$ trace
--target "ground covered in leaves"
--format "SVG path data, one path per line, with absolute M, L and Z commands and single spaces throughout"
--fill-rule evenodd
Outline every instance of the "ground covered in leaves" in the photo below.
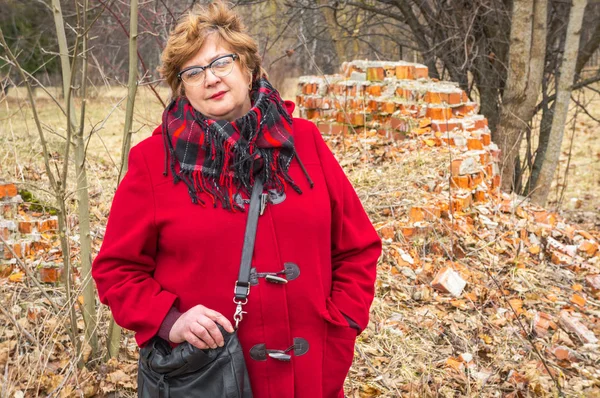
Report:
M 600 273 L 599 231 L 565 222 L 559 215 L 534 206 L 522 198 L 497 193 L 486 202 L 474 203 L 470 208 L 455 212 L 450 199 L 450 164 L 461 150 L 450 146 L 431 146 L 416 137 L 394 142 L 375 134 L 363 133 L 350 136 L 326 137 L 352 181 L 383 241 L 383 254 L 378 266 L 377 292 L 369 326 L 358 339 L 354 364 L 346 383 L 348 397 L 455 396 L 511 397 L 534 396 L 600 396 L 600 349 L 596 337 L 600 336 L 600 295 L 595 275 Z M 62 284 L 43 284 L 44 295 L 18 263 L 0 268 L 0 397 L 69 396 L 135 396 L 137 350 L 132 334 L 124 334 L 119 358 L 108 361 L 91 357 L 86 345 L 77 359 L 66 332 L 68 308 L 81 302 L 67 303 Z M 99 249 L 115 181 L 112 163 L 90 156 L 94 246 Z M 40 264 L 61 261 L 57 236 L 49 233 L 41 237 L 47 245 L 42 253 L 28 255 L 23 261 L 34 271 Z M 435 276 L 449 266 L 467 283 L 457 296 L 433 287 Z M 31 157 L 23 171 L 29 190 L 43 184 L 43 166 Z M 49 210 L 26 202 L 19 207 L 20 217 L 35 217 Z M 99 307 L 101 342 L 104 346 L 108 320 L 108 309 Z M 72 260 L 78 261 L 76 222 L 72 222 Z M 7 167 L 0 176 L 5 180 L 17 179 Z M 78 368 L 79 360 L 87 361 L 87 367 Z M 42 189 L 34 192 L 43 198 Z

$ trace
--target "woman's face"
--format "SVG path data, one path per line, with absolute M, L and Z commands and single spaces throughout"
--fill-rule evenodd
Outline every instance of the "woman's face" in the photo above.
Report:
M 204 72 L 204 79 L 199 85 L 193 86 L 183 81 L 186 96 L 193 107 L 207 118 L 232 121 L 244 115 L 251 109 L 251 105 L 249 92 L 250 74 L 242 71 L 239 60 L 235 60 L 231 73 L 223 77 L 217 77 L 208 67 Z M 217 34 L 211 34 L 205 40 L 199 51 L 190 59 L 182 65 L 181 70 L 193 66 L 205 66 L 209 64 L 215 59 L 221 56 L 233 53 L 229 49 L 221 46 Z

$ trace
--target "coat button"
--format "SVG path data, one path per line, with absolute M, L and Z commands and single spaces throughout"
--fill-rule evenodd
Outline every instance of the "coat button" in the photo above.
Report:
M 300 269 L 297 264 L 290 262 L 285 262 L 284 265 L 284 269 L 278 272 L 258 272 L 255 267 L 251 268 L 249 281 L 251 285 L 258 285 L 258 278 L 265 278 L 267 282 L 279 284 L 285 284 L 290 281 L 294 280 L 299 277 L 300 273 Z
M 286 349 L 285 350 L 271 349 L 267 349 L 265 343 L 257 344 L 251 348 L 249 353 L 251 358 L 258 361 L 266 361 L 268 357 L 281 361 L 287 362 L 291 361 L 292 357 L 289 353 L 293 352 L 294 356 L 297 357 L 306 354 L 309 349 L 309 344 L 307 340 L 303 338 L 294 338 L 294 344 Z

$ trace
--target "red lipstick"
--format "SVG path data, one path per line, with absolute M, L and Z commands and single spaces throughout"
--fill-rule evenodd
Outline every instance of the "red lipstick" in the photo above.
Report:
M 222 97 L 226 92 L 227 91 L 221 91 L 214 94 L 214 95 L 209 98 L 210 99 L 217 99 Z

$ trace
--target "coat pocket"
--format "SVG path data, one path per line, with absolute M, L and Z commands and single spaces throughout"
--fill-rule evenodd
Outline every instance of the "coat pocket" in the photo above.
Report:
M 326 332 L 323 363 L 323 398 L 344 398 L 344 393 L 343 388 L 344 382 L 353 361 L 355 340 L 357 336 L 357 331 L 349 326 L 342 326 L 338 323 L 333 324 L 330 320 L 326 319 Z

